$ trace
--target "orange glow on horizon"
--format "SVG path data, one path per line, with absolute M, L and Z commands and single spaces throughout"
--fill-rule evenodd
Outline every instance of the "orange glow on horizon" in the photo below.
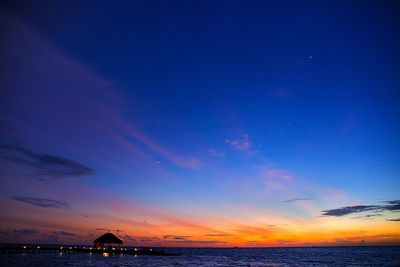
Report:
M 170 217 L 159 214 L 158 220 L 140 221 L 125 217 L 101 216 L 91 215 L 87 218 L 83 218 L 80 214 L 71 213 L 65 218 L 59 220 L 58 211 L 46 211 L 46 215 L 40 208 L 25 209 L 25 214 L 32 214 L 29 224 L 38 229 L 41 233 L 51 235 L 61 229 L 65 229 L 65 232 L 74 232 L 73 236 L 57 236 L 57 242 L 61 243 L 82 244 L 91 244 L 94 239 L 105 231 L 95 230 L 99 225 L 107 229 L 124 229 L 119 234 L 125 245 L 140 246 L 191 247 L 274 247 L 311 246 L 362 245 L 400 245 L 400 225 L 396 222 L 389 222 L 384 219 L 359 221 L 349 218 L 338 218 L 322 217 L 307 221 L 278 218 L 274 218 L 274 224 L 259 223 L 255 224 L 241 220 L 225 220 L 223 224 L 218 219 L 213 220 L 193 221 L 171 216 Z M 0 226 L 3 226 L 4 222 L 12 223 L 17 227 L 24 228 L 27 222 L 22 219 L 14 218 L 10 215 L 2 215 Z M 41 242 L 33 237 L 26 242 Z M 40 214 L 34 216 L 39 210 Z M 46 219 L 42 219 L 45 214 Z

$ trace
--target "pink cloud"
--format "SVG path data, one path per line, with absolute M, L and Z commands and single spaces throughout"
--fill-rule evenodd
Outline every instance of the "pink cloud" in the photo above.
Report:
M 235 149 L 244 151 L 246 150 L 250 150 L 252 144 L 247 134 L 243 134 L 240 139 L 229 139 L 225 140 L 225 142 L 235 148 Z
M 270 178 L 275 178 L 282 179 L 287 181 L 291 181 L 293 180 L 293 176 L 288 173 L 287 171 L 280 169 L 267 169 L 263 171 L 265 177 Z

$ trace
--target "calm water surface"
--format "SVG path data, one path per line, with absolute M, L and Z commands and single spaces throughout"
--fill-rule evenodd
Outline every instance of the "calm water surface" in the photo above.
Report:
M 180 256 L 173 256 L 169 257 L 153 256 L 113 255 L 106 257 L 99 255 L 94 255 L 73 253 L 60 255 L 55 253 L 36 253 L 18 254 L 6 253 L 0 254 L 0 266 L 104 266 L 214 266 L 329 266 L 400 266 L 400 247 L 322 247 L 318 248 L 276 248 L 232 249 L 167 249 L 166 252 L 177 252 L 183 254 Z

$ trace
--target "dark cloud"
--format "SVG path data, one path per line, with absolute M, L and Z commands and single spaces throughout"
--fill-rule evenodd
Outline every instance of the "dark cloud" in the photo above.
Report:
M 199 245 L 204 244 L 202 245 L 207 244 L 211 244 L 209 245 L 216 244 L 226 243 L 221 241 L 205 240 L 181 240 L 183 241 L 178 241 L 179 244 L 201 244 Z
M 400 205 L 400 200 L 393 200 L 391 201 L 384 201 L 382 202 L 388 204 L 393 205 Z
M 362 216 L 351 218 L 354 219 L 369 218 L 382 216 L 383 215 L 379 213 L 377 214 L 370 214 Z
M 59 239 L 58 235 L 54 232 L 53 232 L 46 234 L 42 234 L 40 238 L 40 242 L 42 243 L 53 244 L 58 244 L 60 240 Z
M 336 209 L 326 210 L 324 210 L 322 215 L 325 216 L 336 216 L 338 217 L 354 213 L 356 213 L 368 211 L 375 211 L 380 208 L 378 207 L 380 206 L 372 205 L 359 205 L 357 206 L 349 206 Z
M 391 201 L 387 201 L 383 202 L 388 204 L 389 205 L 385 205 L 385 209 L 387 210 L 394 211 L 399 211 L 400 209 L 400 200 L 395 200 Z
M 400 222 L 400 218 L 395 218 L 397 219 L 387 219 L 387 221 Z
M 53 232 L 57 235 L 65 236 L 69 237 L 73 237 L 77 235 L 76 234 L 71 232 L 63 231 L 56 231 L 58 232 Z
M 56 231 L 48 233 L 44 233 L 39 236 L 40 240 L 39 242 L 50 244 L 57 244 L 64 243 L 66 238 L 68 240 L 70 240 L 67 242 L 74 240 L 74 239 L 77 235 L 75 233 L 69 232 L 62 230 L 58 231 Z
M 365 212 L 373 212 L 394 211 L 399 211 L 400 209 L 400 200 L 395 200 L 391 201 L 385 201 L 386 205 L 363 205 L 349 206 L 335 209 L 327 210 L 322 211 L 322 215 L 325 216 L 332 216 L 339 217 L 344 216 L 350 214 Z
M 24 235 L 34 235 L 39 233 L 40 232 L 34 229 L 14 229 L 14 231 L 13 229 L 14 233 Z
M 129 235 L 125 235 L 124 238 L 129 241 L 137 241 L 135 238 Z
M 96 171 L 80 163 L 64 158 L 48 154 L 41 154 L 33 151 L 21 145 L 14 143 L 10 143 L 8 144 L 0 144 L 0 158 L 5 160 L 12 161 L 16 163 L 36 169 L 38 171 L 38 175 L 46 177 L 58 178 L 73 177 L 77 176 L 92 175 Z
M 186 240 L 191 236 L 183 236 L 169 235 L 165 235 L 164 234 L 163 239 L 168 240 Z
M 218 237 L 231 236 L 228 234 L 208 234 L 205 236 Z
M 32 205 L 41 207 L 46 208 L 56 208 L 61 209 L 70 207 L 68 206 L 70 205 L 66 202 L 57 200 L 40 198 L 28 197 L 19 197 L 17 196 L 13 198 L 15 200 L 27 203 Z
M 9 235 L 9 233 L 5 231 L 0 230 L 0 235 Z
M 308 201 L 313 199 L 307 198 L 294 198 L 292 199 L 285 200 L 282 202 L 290 203 L 300 201 Z
M 189 240 L 190 236 L 165 235 L 164 234 L 163 239 L 168 241 L 169 242 L 173 242 L 177 244 L 212 244 L 225 243 L 225 242 L 210 240 Z M 211 234 L 206 235 L 209 236 L 224 236 L 226 235 Z
M 145 242 L 150 242 L 159 241 L 160 239 L 161 238 L 154 236 L 156 237 L 145 237 L 141 239 L 140 240 L 140 241 Z

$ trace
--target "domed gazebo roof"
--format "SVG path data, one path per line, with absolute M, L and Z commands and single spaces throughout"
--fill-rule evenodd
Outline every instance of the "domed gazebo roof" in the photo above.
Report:
M 123 241 L 119 238 L 113 234 L 111 233 L 106 233 L 102 235 L 95 240 L 94 239 L 94 243 L 111 244 L 123 244 Z

